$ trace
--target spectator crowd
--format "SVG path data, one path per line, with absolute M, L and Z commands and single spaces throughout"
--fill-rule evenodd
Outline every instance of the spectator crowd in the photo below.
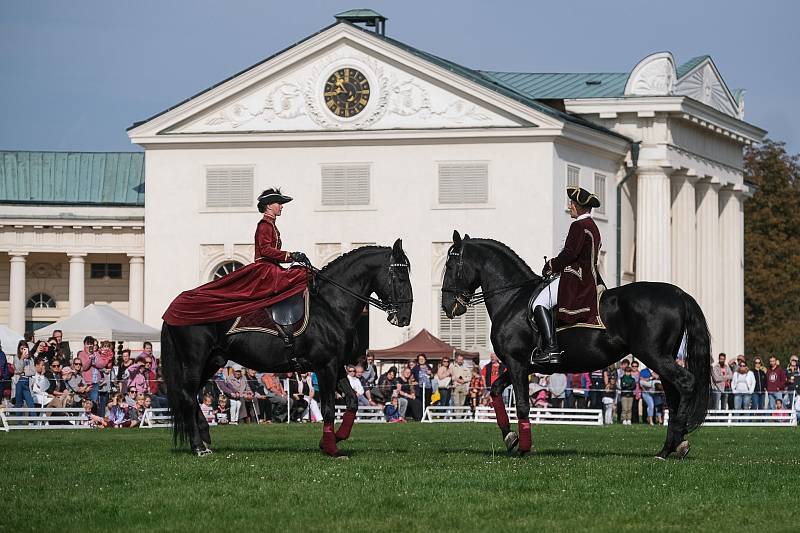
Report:
M 0 346 L 0 401 L 18 407 L 64 407 L 84 409 L 91 425 L 98 427 L 137 427 L 146 409 L 168 407 L 166 387 L 161 376 L 161 368 L 148 341 L 135 355 L 122 343 L 85 337 L 82 349 L 73 355 L 58 329 L 50 339 L 34 341 L 30 333 L 17 346 L 11 362 Z M 478 361 L 467 361 L 461 354 L 432 363 L 421 353 L 414 360 L 391 366 L 381 373 L 370 354 L 358 364 L 346 366 L 346 376 L 361 406 L 379 406 L 387 422 L 421 421 L 427 406 L 468 407 L 473 414 L 478 407 L 491 405 L 490 389 L 507 369 L 493 352 L 488 363 L 481 367 Z M 601 409 L 605 424 L 662 424 L 667 402 L 660 376 L 630 355 L 612 367 L 578 374 L 531 374 L 529 390 L 532 408 L 584 408 Z M 222 424 L 321 421 L 318 383 L 314 373 L 261 373 L 235 365 L 220 368 L 197 395 L 202 413 L 211 424 Z M 785 370 L 777 357 L 768 357 L 766 367 L 759 355 L 749 362 L 742 354 L 731 360 L 721 353 L 711 368 L 711 409 L 761 410 L 792 409 L 800 413 L 800 371 L 796 354 L 791 356 Z M 510 386 L 501 393 L 509 406 L 513 401 Z M 344 403 L 341 395 L 337 394 L 337 403 Z

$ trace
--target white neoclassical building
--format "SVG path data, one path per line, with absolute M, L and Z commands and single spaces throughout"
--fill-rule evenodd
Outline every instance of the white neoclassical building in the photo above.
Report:
M 333 25 L 153 117 L 133 125 L 128 132 L 132 141 L 144 148 L 145 201 L 135 206 L 103 207 L 129 221 L 138 249 L 108 251 L 129 284 L 131 315 L 143 308 L 144 321 L 155 326 L 174 295 L 252 259 L 256 193 L 275 184 L 295 198 L 279 221 L 286 248 L 305 251 L 319 266 L 361 244 L 390 244 L 400 236 L 412 262 L 415 303 L 410 331 L 401 331 L 374 314 L 363 324 L 372 348 L 394 345 L 424 327 L 460 347 L 489 347 L 486 311 L 478 308 L 455 322 L 443 319 L 439 309 L 444 260 L 453 229 L 506 242 L 538 270 L 543 258 L 559 251 L 569 225 L 564 188 L 575 183 L 595 192 L 604 204 L 595 215 L 603 240 L 601 267 L 608 285 L 639 280 L 673 281 L 698 298 L 710 321 L 715 350 L 737 353 L 743 351 L 743 203 L 749 191 L 742 178 L 742 147 L 760 140 L 766 132 L 743 121 L 742 93 L 728 89 L 710 57 L 702 56 L 677 66 L 669 52 L 647 56 L 631 72 L 600 74 L 547 74 L 476 71 L 434 56 L 381 34 L 386 23 L 378 14 L 363 12 L 342 14 Z M 32 243 L 51 239 L 53 223 L 34 221 L 28 240 L 19 237 L 16 219 L 0 226 L 0 251 L 8 252 L 8 263 L 0 255 L 0 316 L 20 324 L 21 302 L 33 294 L 29 273 L 23 291 L 18 281 L 23 270 L 31 271 Z M 58 224 L 64 233 L 105 231 L 102 224 Z M 77 304 L 90 303 L 88 284 L 82 294 L 76 285 Z M 138 291 L 142 252 L 144 257 L 144 297 Z M 353 23 L 368 20 L 381 30 L 375 33 Z M 3 310 L 4 291 L 12 305 Z

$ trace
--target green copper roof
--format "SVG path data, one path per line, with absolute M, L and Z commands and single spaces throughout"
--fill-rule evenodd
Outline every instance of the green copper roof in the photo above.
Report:
M 70 205 L 123 206 L 144 206 L 144 153 L 125 152 L 119 153 L 53 152 L 0 151 L 0 203 Z
M 692 58 L 676 68 L 677 78 L 680 79 L 701 63 L 707 59 L 711 59 L 709 55 L 703 55 Z
M 625 85 L 628 78 L 628 73 L 536 73 L 494 72 L 484 71 L 483 74 L 494 80 L 512 87 L 530 98 L 539 99 L 603 98 L 608 97 L 619 97 L 623 96 Z
M 339 13 L 333 16 L 338 20 L 344 19 L 348 20 L 352 19 L 369 18 L 371 19 L 378 18 L 384 19 L 387 18 L 371 9 L 352 9 Z

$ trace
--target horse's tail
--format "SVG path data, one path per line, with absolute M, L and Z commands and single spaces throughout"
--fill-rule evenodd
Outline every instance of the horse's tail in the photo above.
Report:
M 184 371 L 183 362 L 173 340 L 171 326 L 165 322 L 162 326 L 161 339 L 161 359 L 163 367 L 163 376 L 166 384 L 168 401 L 173 423 L 173 445 L 177 445 L 179 441 L 184 443 L 188 438 L 189 426 L 184 415 L 184 411 L 181 407 L 181 398 L 183 386 L 183 379 Z
M 686 362 L 688 370 L 692 373 L 695 379 L 694 387 L 689 401 L 686 431 L 690 432 L 701 426 L 707 415 L 710 391 L 710 373 L 711 341 L 708 326 L 704 315 L 700 307 L 692 296 L 684 293 L 683 295 L 686 313 L 685 329 L 687 338 L 686 349 Z

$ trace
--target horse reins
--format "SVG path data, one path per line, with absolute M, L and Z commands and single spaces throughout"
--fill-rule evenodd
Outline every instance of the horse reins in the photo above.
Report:
M 374 307 L 390 314 L 398 312 L 398 305 L 406 303 L 413 303 L 413 298 L 395 298 L 395 289 L 394 285 L 395 273 L 395 268 L 408 268 L 408 264 L 398 263 L 391 263 L 388 268 L 389 276 L 390 293 L 392 296 L 392 300 L 385 302 L 375 297 L 361 295 L 335 281 L 326 275 L 322 274 L 321 270 L 308 263 L 302 263 L 304 267 L 311 271 L 315 277 L 332 285 L 361 302 Z
M 443 287 L 441 291 L 455 294 L 456 301 L 465 307 L 472 307 L 485 302 L 486 298 L 500 293 L 520 288 L 525 286 L 534 282 L 541 282 L 542 278 L 530 278 L 525 280 L 506 285 L 489 291 L 477 291 L 470 294 L 467 289 L 459 289 Z M 457 268 L 456 272 L 457 280 L 462 277 L 463 263 L 462 252 L 455 252 L 451 251 L 447 255 L 458 258 Z

